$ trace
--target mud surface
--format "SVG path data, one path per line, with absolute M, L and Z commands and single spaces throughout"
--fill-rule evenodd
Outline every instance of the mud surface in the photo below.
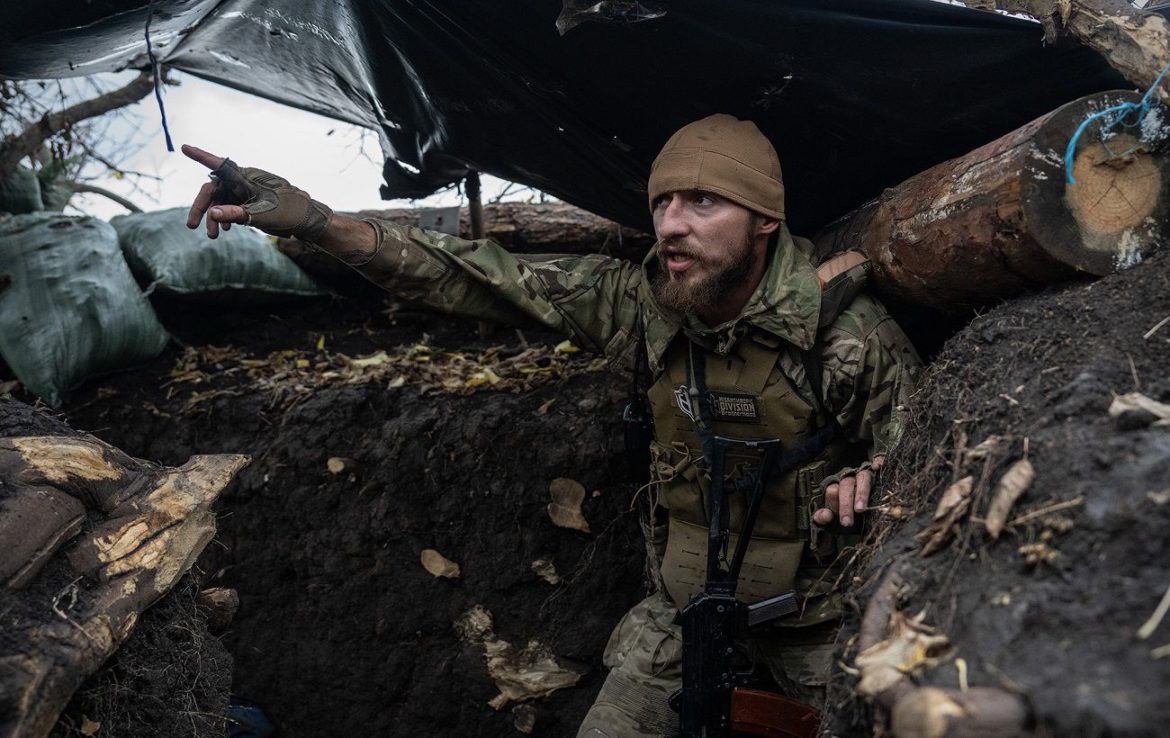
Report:
M 898 569 L 909 585 L 898 604 L 907 615 L 925 611 L 925 622 L 950 638 L 953 649 L 918 678 L 920 683 L 958 689 L 962 658 L 970 686 L 998 687 L 1027 696 L 1040 734 L 1079 736 L 1114 735 L 1164 735 L 1170 715 L 1165 686 L 1170 683 L 1170 659 L 1153 650 L 1170 642 L 1170 620 L 1161 623 L 1145 641 L 1135 634 L 1154 612 L 1170 580 L 1170 428 L 1110 420 L 1107 411 L 1114 395 L 1138 391 L 1158 401 L 1170 401 L 1170 301 L 1170 253 L 1164 252 L 1133 269 L 1093 283 L 1075 285 L 1008 303 L 977 319 L 944 346 L 915 402 L 912 426 L 886 468 L 887 504 L 912 517 L 906 525 L 880 517 L 873 533 L 884 545 L 860 570 L 862 604 L 889 568 Z M 948 547 L 925 559 L 914 536 L 925 527 L 945 486 L 967 475 L 974 475 L 971 513 L 956 526 Z M 1013 507 L 1008 528 L 993 542 L 983 525 L 997 480 L 1013 462 L 1026 456 L 1036 468 L 1035 482 Z M 873 730 L 869 708 L 849 694 L 855 680 L 841 674 L 831 699 L 835 709 L 834 733 L 868 736 Z M 985 459 L 967 452 L 994 435 L 1003 439 Z M 843 641 L 858 632 L 856 618 L 847 627 Z M 850 664 L 855 653 L 852 645 L 844 656 Z
M 194 597 L 197 587 L 193 576 L 188 575 L 141 617 L 130 636 L 107 662 L 80 685 L 51 734 L 54 738 L 95 735 L 129 738 L 152 738 L 165 735 L 180 738 L 212 738 L 226 734 L 225 718 L 231 681 L 232 661 L 221 643 L 209 634 L 204 616 L 195 608 Z M 29 586 L 17 591 L 0 590 L 0 652 L 19 653 L 29 644 L 8 640 L 2 635 L 22 622 L 39 622 L 50 608 L 81 611 L 91 604 L 88 586 L 78 581 L 62 555 L 58 555 Z M 35 435 L 74 436 L 81 433 L 58 419 L 17 401 L 0 400 L 0 437 Z
M 277 394 L 220 371 L 240 366 L 239 357 L 314 350 L 360 357 L 383 349 L 393 354 L 424 340 L 434 351 L 553 345 L 561 338 L 529 331 L 501 330 L 481 340 L 475 323 L 410 311 L 366 294 L 256 310 L 214 311 L 177 303 L 159 304 L 161 318 L 181 342 L 193 347 L 232 347 L 200 383 L 171 383 L 184 351 L 177 345 L 149 366 L 89 384 L 64 410 L 71 422 L 134 455 L 170 464 L 196 453 L 243 452 L 254 458 L 220 500 L 219 536 L 201 559 L 213 585 L 238 589 L 242 608 L 224 639 L 235 660 L 234 693 L 258 702 L 285 736 L 401 735 L 492 736 L 515 734 L 513 703 L 498 711 L 487 704 L 499 693 L 486 668 L 483 644 L 461 642 L 452 624 L 478 604 L 493 614 L 495 636 L 520 648 L 536 639 L 562 660 L 587 672 L 579 685 L 535 701 L 537 736 L 570 736 L 600 687 L 600 651 L 618 617 L 642 596 L 643 548 L 622 457 L 621 411 L 626 387 L 607 372 L 584 372 L 525 391 L 479 391 L 462 395 L 378 382 L 325 386 L 301 395 Z M 574 478 L 584 486 L 588 533 L 553 526 L 547 512 L 551 479 Z M 435 549 L 462 568 L 458 579 L 433 578 L 419 563 L 423 549 Z M 561 580 L 553 585 L 532 570 L 536 560 L 550 559 Z M 350 460 L 339 475 L 326 468 L 331 456 Z

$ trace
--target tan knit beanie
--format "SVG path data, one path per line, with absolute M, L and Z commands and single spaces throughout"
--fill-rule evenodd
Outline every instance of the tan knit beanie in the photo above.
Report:
M 784 192 L 780 163 L 774 147 L 753 122 L 739 120 L 727 114 L 715 114 L 685 126 L 672 135 L 660 152 L 652 165 L 648 188 L 651 211 L 656 198 L 664 193 L 686 190 L 703 190 L 722 196 L 760 214 L 784 220 Z

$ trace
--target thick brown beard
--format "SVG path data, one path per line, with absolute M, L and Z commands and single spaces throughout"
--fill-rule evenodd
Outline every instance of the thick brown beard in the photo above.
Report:
M 694 315 L 708 311 L 725 300 L 754 269 L 756 261 L 755 251 L 752 247 L 753 242 L 750 232 L 745 234 L 739 245 L 742 257 L 721 271 L 692 286 L 672 277 L 669 268 L 659 256 L 659 269 L 651 278 L 651 287 L 656 300 L 662 307 L 687 315 Z M 726 249 L 731 250 L 734 244 L 728 243 Z

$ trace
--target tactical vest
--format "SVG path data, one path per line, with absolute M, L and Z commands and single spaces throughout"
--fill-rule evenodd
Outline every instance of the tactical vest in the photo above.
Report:
M 705 585 L 710 481 L 693 421 L 680 407 L 677 391 L 692 381 L 688 363 L 691 352 L 689 339 L 680 334 L 669 347 L 663 359 L 663 370 L 648 392 L 653 414 L 656 439 L 651 443 L 651 478 L 659 492 L 659 502 L 669 510 L 669 532 L 660 571 L 668 594 L 681 609 Z M 808 366 L 810 371 L 820 371 L 819 357 L 808 363 L 798 348 L 769 333 L 755 330 L 740 338 L 726 357 L 699 349 L 694 351 L 694 361 L 704 361 L 713 432 L 731 438 L 779 438 L 782 450 L 797 447 L 831 419 L 818 410 L 824 403 L 814 401 L 814 385 L 805 376 L 793 379 L 784 366 Z M 797 570 L 826 567 L 835 555 L 833 536 L 820 535 L 811 522 L 812 508 L 818 496 L 820 483 L 827 475 L 864 460 L 864 450 L 852 448 L 840 434 L 809 462 L 783 475 L 770 475 L 739 580 L 737 597 L 748 604 L 797 588 Z M 830 324 L 858 291 L 857 268 L 869 269 L 852 256 L 846 265 L 837 259 L 819 270 L 823 287 L 821 326 Z M 729 452 L 725 460 L 727 503 L 730 507 L 730 550 L 734 550 L 747 504 L 746 493 L 730 491 L 756 471 L 760 460 L 754 454 Z

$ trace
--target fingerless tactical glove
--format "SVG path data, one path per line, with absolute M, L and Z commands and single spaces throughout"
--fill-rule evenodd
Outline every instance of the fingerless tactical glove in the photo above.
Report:
M 327 205 L 310 198 L 308 193 L 292 185 L 286 180 L 262 169 L 238 166 L 228 158 L 210 175 L 216 183 L 213 204 L 242 205 L 249 218 L 248 224 L 275 236 L 293 237 L 312 242 L 316 241 L 326 229 L 334 213 Z

